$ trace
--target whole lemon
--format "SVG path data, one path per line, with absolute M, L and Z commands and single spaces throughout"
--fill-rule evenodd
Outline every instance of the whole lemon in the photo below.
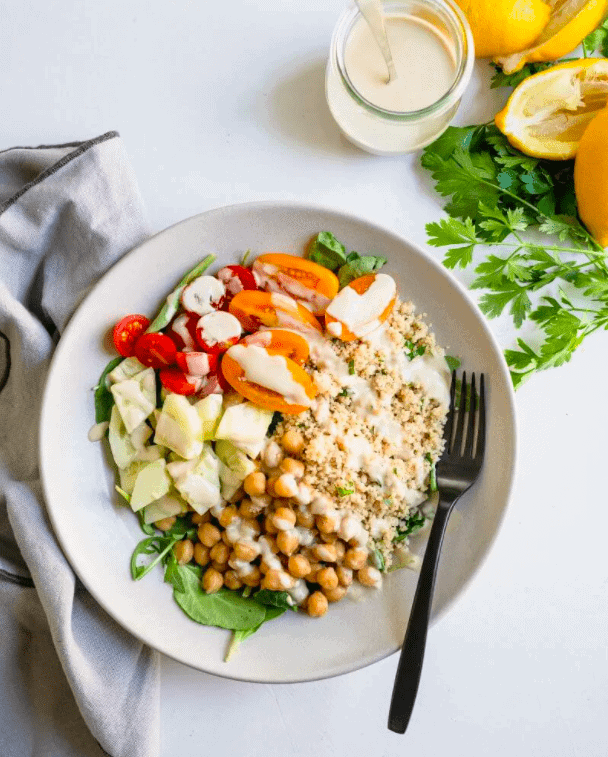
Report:
M 481 58 L 510 55 L 526 49 L 537 39 L 549 21 L 551 11 L 550 6 L 541 0 L 456 0 L 469 22 L 475 43 L 476 57 Z
M 574 175 L 575 191 L 580 217 L 596 240 L 604 247 L 608 246 L 608 108 L 604 108 L 590 123 L 581 138 L 575 161 Z

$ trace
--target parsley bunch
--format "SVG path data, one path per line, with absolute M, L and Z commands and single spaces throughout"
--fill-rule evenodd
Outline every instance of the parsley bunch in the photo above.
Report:
M 449 200 L 445 208 L 450 217 L 426 226 L 430 245 L 449 248 L 443 261 L 448 268 L 470 268 L 478 247 L 491 246 L 495 249 L 474 267 L 476 275 L 470 288 L 486 290 L 478 305 L 491 319 L 508 310 L 517 329 L 528 320 L 539 328 L 540 345 L 533 347 L 521 338 L 517 339 L 517 349 L 506 350 L 505 355 L 516 387 L 532 373 L 566 363 L 586 336 L 599 329 L 608 328 L 608 271 L 604 251 L 578 220 L 573 178 L 573 162 L 555 162 L 528 157 L 514 148 L 493 124 L 467 127 L 451 127 L 423 152 L 422 165 L 431 172 L 437 191 Z

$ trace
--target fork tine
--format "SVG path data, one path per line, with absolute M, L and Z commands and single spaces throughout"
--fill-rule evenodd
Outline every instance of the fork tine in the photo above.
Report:
M 473 449 L 475 437 L 475 421 L 477 413 L 477 399 L 475 375 L 473 372 L 471 380 L 470 392 L 469 411 L 465 446 L 464 451 L 464 457 L 473 457 Z
M 447 455 L 450 450 L 453 425 L 455 409 L 454 408 L 455 393 L 456 387 L 456 372 L 454 369 L 452 372 L 450 392 L 450 402 L 448 415 L 444 431 L 445 446 L 443 455 Z
M 486 433 L 486 413 L 485 390 L 485 377 L 483 373 L 480 376 L 480 396 L 479 401 L 477 445 L 476 446 L 475 458 L 479 460 L 483 459 L 485 447 Z
M 459 402 L 457 426 L 453 446 L 451 452 L 459 457 L 461 453 L 464 434 L 464 426 L 466 411 L 467 388 L 466 372 L 463 372 L 462 377 L 460 396 Z

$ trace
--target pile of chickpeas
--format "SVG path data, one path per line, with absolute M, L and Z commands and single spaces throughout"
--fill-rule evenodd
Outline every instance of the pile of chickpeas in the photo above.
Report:
M 186 539 L 174 544 L 174 554 L 179 564 L 194 562 L 206 569 L 202 578 L 202 587 L 206 593 L 215 593 L 223 586 L 233 590 L 249 587 L 289 592 L 293 600 L 313 618 L 326 614 L 329 603 L 341 601 L 354 579 L 365 586 L 378 587 L 381 581 L 380 571 L 368 564 L 369 550 L 356 539 L 344 540 L 338 535 L 340 522 L 331 511 L 315 515 L 309 506 L 314 496 L 301 481 L 305 468 L 299 457 L 304 447 L 304 437 L 296 430 L 290 429 L 283 434 L 279 444 L 271 440 L 262 452 L 260 469 L 249 474 L 232 502 L 201 515 L 195 512 L 190 515 L 192 523 L 197 526 L 197 541 Z M 173 516 L 154 523 L 159 530 L 167 530 L 176 521 Z M 306 534 L 305 543 L 301 543 L 301 534 Z

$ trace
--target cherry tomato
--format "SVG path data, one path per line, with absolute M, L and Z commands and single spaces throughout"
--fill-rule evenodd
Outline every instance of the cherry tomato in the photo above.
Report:
M 259 331 L 244 337 L 241 341 L 242 344 L 254 344 L 265 348 L 271 355 L 278 354 L 289 358 L 302 367 L 308 358 L 310 350 L 308 342 L 304 337 L 297 333 L 280 329 L 266 329 L 268 330 Z
M 149 319 L 144 316 L 139 314 L 132 314 L 124 317 L 114 326 L 113 333 L 113 340 L 115 347 L 119 354 L 125 357 L 130 357 L 134 355 L 135 343 L 148 327 L 150 323 Z
M 213 276 L 200 276 L 187 285 L 181 295 L 181 304 L 186 311 L 197 314 L 200 316 L 210 313 L 221 307 L 225 294 L 225 288 L 223 283 Z
M 252 332 L 257 331 L 261 325 L 273 328 L 287 328 L 303 332 L 314 330 L 320 332 L 322 327 L 319 322 L 309 310 L 292 298 L 282 294 L 259 291 L 243 291 L 235 296 L 230 304 L 230 311 L 240 322 L 245 330 Z
M 244 266 L 240 265 L 229 265 L 219 270 L 216 275 L 219 280 L 225 285 L 225 296 L 222 308 L 226 309 L 233 297 L 241 291 L 246 290 L 256 290 L 259 288 L 255 277 L 252 271 Z
M 201 352 L 191 351 L 189 352 L 177 352 L 176 357 L 176 364 L 183 372 L 192 376 L 197 376 L 202 377 L 217 372 L 218 362 L 217 356 L 206 352 Z
M 336 337 L 345 342 L 357 340 L 358 337 L 349 329 L 335 317 L 329 313 L 325 314 L 325 325 L 328 332 L 332 337 Z M 360 295 L 364 295 L 370 288 L 377 278 L 377 274 L 369 274 L 352 281 L 340 292 L 334 300 L 334 303 L 339 302 L 349 288 L 353 290 Z M 374 303 L 377 310 L 372 319 L 379 323 L 383 323 L 391 313 L 395 304 L 396 298 L 394 294 L 388 303 L 378 302 Z M 395 285 L 390 276 L 383 274 L 378 274 L 388 280 L 392 280 L 393 292 L 395 291 Z
M 198 347 L 196 341 L 196 326 L 200 317 L 199 315 L 188 313 L 181 313 L 175 317 L 166 329 L 165 333 L 171 338 L 179 351 L 187 352 L 192 351 L 197 351 Z
M 197 393 L 198 397 L 203 398 L 211 394 L 221 394 L 225 391 L 230 388 L 221 375 L 221 372 L 210 374 L 209 375 L 201 379 L 203 385 Z
M 230 313 L 222 311 L 217 311 L 204 315 L 198 321 L 196 329 L 196 340 L 201 349 L 211 354 L 218 355 L 224 352 L 231 346 L 239 341 L 242 333 L 241 325 L 238 319 Z
M 203 379 L 200 377 L 188 375 L 178 368 L 174 367 L 162 369 L 159 373 L 160 380 L 164 388 L 169 392 L 186 396 L 195 395 L 201 388 Z
M 135 355 L 142 364 L 157 369 L 164 368 L 171 365 L 175 362 L 176 350 L 175 344 L 168 335 L 160 333 L 144 333 L 137 341 L 135 345 Z

